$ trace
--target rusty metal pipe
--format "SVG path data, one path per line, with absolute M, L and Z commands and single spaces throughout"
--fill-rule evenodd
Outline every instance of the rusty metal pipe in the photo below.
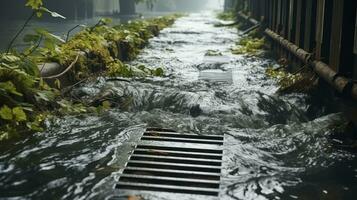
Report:
M 265 32 L 270 38 L 277 42 L 301 60 L 306 64 L 310 63 L 312 60 L 312 55 L 308 52 L 307 52 L 296 45 L 287 40 L 278 34 L 269 29 L 266 29 Z
M 328 65 L 321 61 L 313 60 L 311 54 L 300 48 L 296 45 L 287 40 L 278 34 L 269 29 L 265 30 L 266 35 L 270 37 L 270 38 L 278 43 L 289 51 L 306 64 L 310 65 L 317 74 L 327 82 L 340 93 L 347 93 L 347 95 L 352 97 L 357 102 L 357 84 L 353 83 L 350 91 L 345 91 L 347 85 L 351 84 L 349 79 L 343 76 L 339 76 L 337 72 L 332 69 Z
M 239 16 L 249 22 L 253 24 L 254 25 L 260 24 L 259 23 L 259 22 L 253 18 L 250 17 L 246 15 L 241 12 L 238 12 L 238 16 Z
M 332 86 L 340 93 L 343 93 L 350 80 L 342 76 L 337 76 L 337 72 L 333 70 L 326 64 L 321 61 L 314 60 L 311 64 L 311 65 L 316 73 Z M 349 96 L 350 96 L 355 100 L 357 101 L 357 85 L 355 82 L 352 87 L 351 91 L 347 91 Z

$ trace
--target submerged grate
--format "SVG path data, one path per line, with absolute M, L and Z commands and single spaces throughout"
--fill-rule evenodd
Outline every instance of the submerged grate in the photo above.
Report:
M 144 133 L 132 154 L 120 176 L 119 181 L 116 186 L 117 189 L 124 190 L 163 192 L 183 193 L 187 194 L 206 195 L 218 196 L 220 184 L 222 157 L 223 152 L 222 148 L 224 139 L 223 135 L 206 135 L 184 134 L 168 129 L 148 128 Z

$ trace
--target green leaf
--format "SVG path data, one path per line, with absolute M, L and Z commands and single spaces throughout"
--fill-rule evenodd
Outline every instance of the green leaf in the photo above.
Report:
M 39 19 L 40 18 L 43 16 L 43 13 L 39 11 L 37 13 L 36 11 L 36 15 Z
M 60 105 L 62 108 L 67 108 L 71 107 L 71 103 L 68 101 L 64 99 L 62 99 L 62 100 L 57 102 L 59 106 Z
M 10 139 L 9 138 L 9 132 L 4 131 L 0 131 L 0 142 L 3 141 Z
M 44 47 L 51 51 L 54 51 L 56 47 L 56 44 L 49 40 L 45 40 L 44 45 Z
M 35 122 L 29 122 L 25 125 L 31 130 L 37 132 L 42 132 L 43 130 L 43 129 L 40 124 L 41 123 Z
M 22 107 L 24 111 L 33 112 L 34 111 L 31 105 L 27 106 L 29 107 Z
M 19 122 L 26 121 L 27 119 L 26 113 L 24 111 L 21 107 L 15 107 L 14 109 L 13 107 L 12 113 L 13 111 L 13 115 L 16 121 Z
M 57 78 L 54 82 L 54 84 L 57 89 L 61 89 L 61 81 L 58 79 Z
M 20 61 L 21 59 L 17 56 L 16 56 L 9 54 L 2 54 L 1 57 L 0 62 L 14 63 Z
M 23 96 L 23 94 L 19 93 L 16 89 L 15 85 L 10 81 L 6 81 L 8 82 L 0 82 L 0 89 L 3 90 L 4 90 L 8 93 L 13 94 L 19 96 Z
M 36 95 L 35 96 L 36 101 L 39 102 L 43 101 L 48 102 L 53 101 L 55 99 L 56 95 L 54 92 L 50 91 L 42 90 L 43 91 L 38 91 Z
M 42 28 L 36 28 L 35 31 L 37 34 L 41 36 L 41 35 L 47 39 L 50 39 L 54 41 L 55 42 L 65 43 L 65 39 L 64 41 L 61 37 L 51 33 L 47 30 Z
M 27 75 L 36 76 L 36 77 L 40 75 L 40 73 L 37 64 L 30 58 L 23 58 L 20 64 L 19 65 L 21 69 L 25 71 Z M 30 81 L 34 83 L 38 81 L 31 78 L 32 80 Z M 17 82 L 13 82 L 16 84 L 17 86 Z
M 30 9 L 36 10 L 40 9 L 40 8 L 43 4 L 42 0 L 27 0 L 26 6 L 32 8 Z
M 5 120 L 12 120 L 13 118 L 13 114 L 11 109 L 6 105 L 4 105 L 0 110 L 0 117 Z

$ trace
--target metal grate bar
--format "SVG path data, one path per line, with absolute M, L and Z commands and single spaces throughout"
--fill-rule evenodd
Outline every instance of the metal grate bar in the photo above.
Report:
M 148 131 L 144 133 L 144 136 L 161 136 L 170 137 L 187 138 L 195 138 L 199 139 L 216 140 L 223 140 L 223 136 L 217 135 L 201 135 L 189 134 L 183 133 L 185 134 L 180 133 L 170 132 L 160 132 Z
M 157 156 L 147 155 L 134 155 L 136 154 L 132 155 L 131 160 L 136 160 L 155 161 L 169 162 L 176 163 L 197 164 L 202 165 L 206 165 L 221 166 L 221 162 L 220 160 L 216 160 L 200 159 L 194 158 L 176 157 Z
M 207 189 L 203 188 L 185 187 L 161 185 L 149 184 L 132 183 L 124 182 L 119 182 L 116 187 L 119 189 L 139 190 L 155 191 L 166 192 L 182 193 L 189 194 L 208 195 L 218 196 L 220 190 L 211 188 Z
M 218 173 L 203 172 L 185 171 L 168 170 L 164 169 L 141 168 L 134 167 L 128 167 L 124 170 L 123 174 L 128 174 L 147 175 L 153 175 L 160 176 L 188 178 L 197 179 L 217 180 L 220 180 L 220 174 Z
M 174 177 L 176 178 L 168 177 L 163 177 L 151 176 L 141 175 L 123 174 L 121 177 L 121 181 L 124 182 L 146 183 L 161 184 L 165 185 L 165 184 L 169 185 L 188 186 L 196 187 L 211 188 L 215 188 L 219 187 L 219 181 L 205 180 L 194 179 L 184 178 L 180 178 Z
M 127 190 L 139 192 L 141 191 L 164 192 L 169 192 L 202 195 L 218 196 L 219 192 L 222 160 L 223 152 L 222 148 L 224 139 L 223 135 L 199 135 L 183 133 L 178 133 L 170 129 L 148 128 L 143 134 L 135 149 L 133 151 L 125 167 L 121 172 L 119 182 L 115 187 L 121 190 Z
M 134 154 L 147 155 L 153 155 L 172 156 L 184 157 L 197 158 L 216 159 L 221 160 L 222 158 L 222 154 L 218 154 L 202 153 L 195 153 L 178 151 L 162 150 L 143 149 L 136 149 L 134 152 Z
M 165 141 L 177 142 L 194 143 L 208 144 L 223 145 L 223 141 L 216 141 L 201 139 L 189 139 L 168 137 L 152 136 L 144 136 L 140 139 L 144 140 L 148 140 Z
M 223 150 L 217 149 L 206 149 L 194 148 L 180 147 L 176 147 L 172 146 L 172 147 L 163 146 L 159 146 L 143 145 L 138 145 L 137 148 L 146 149 L 152 149 L 163 150 L 180 151 L 194 152 L 211 153 L 222 154 L 223 152 Z
M 165 162 L 156 162 L 158 161 L 153 162 L 143 161 L 132 160 L 127 163 L 128 168 L 129 167 L 135 167 L 152 168 L 157 169 L 155 168 L 164 169 L 181 170 L 192 171 L 207 172 L 220 173 L 221 169 L 221 167 L 217 166 L 210 166 L 191 164 L 169 163 Z

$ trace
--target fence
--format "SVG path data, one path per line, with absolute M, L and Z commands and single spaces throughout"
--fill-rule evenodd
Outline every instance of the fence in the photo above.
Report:
M 296 63 L 309 64 L 315 71 L 322 78 L 336 89 L 340 93 L 357 100 L 357 29 L 356 0 L 235 0 L 234 5 L 240 17 L 254 19 L 264 27 L 266 35 L 270 37 L 273 42 L 272 47 L 278 56 L 288 58 Z

